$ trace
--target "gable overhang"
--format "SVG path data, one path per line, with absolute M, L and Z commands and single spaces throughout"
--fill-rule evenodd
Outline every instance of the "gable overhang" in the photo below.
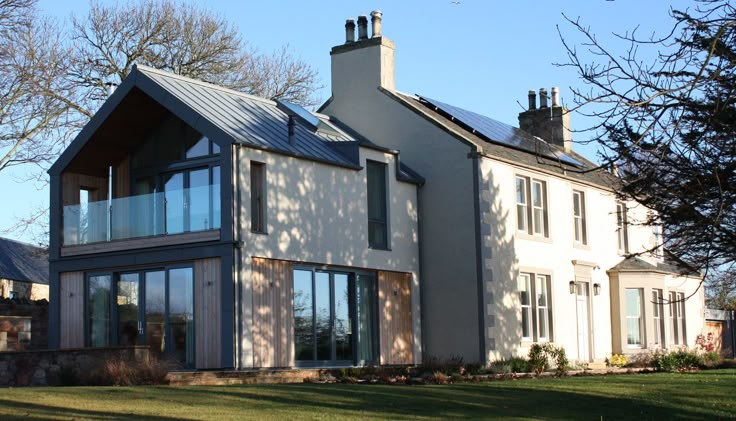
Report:
M 134 136 L 119 135 L 119 129 L 132 132 L 145 132 L 170 112 L 201 134 L 207 137 L 224 149 L 233 143 L 233 139 L 221 129 L 204 117 L 134 66 L 131 72 L 82 129 L 47 172 L 52 176 L 59 175 L 68 168 L 80 154 L 88 155 L 82 161 L 90 159 L 98 163 L 121 154 L 127 154 L 138 139 Z M 111 134 L 116 134 L 116 142 L 91 145 Z

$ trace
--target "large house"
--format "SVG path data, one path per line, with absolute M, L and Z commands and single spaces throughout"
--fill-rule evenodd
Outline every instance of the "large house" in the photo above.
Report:
M 611 354 L 692 345 L 703 324 L 703 298 L 699 276 L 689 275 L 656 255 L 641 253 L 656 245 L 660 231 L 641 225 L 647 210 L 617 201 L 611 189 L 616 178 L 572 151 L 567 114 L 553 87 L 549 104 L 546 91 L 529 94 L 529 110 L 519 115 L 519 129 L 439 101 L 394 90 L 394 43 L 381 35 L 381 12 L 373 12 L 370 38 L 367 17 L 359 17 L 357 40 L 354 20 L 346 23 L 346 43 L 332 48 L 332 98 L 315 114 L 287 102 L 267 100 L 141 66 L 135 68 L 51 168 L 51 277 L 50 346 L 71 347 L 143 344 L 191 368 L 255 368 L 414 364 L 426 357 L 462 356 L 466 361 L 484 362 L 524 354 L 533 342 L 552 342 L 565 348 L 572 360 L 601 361 Z

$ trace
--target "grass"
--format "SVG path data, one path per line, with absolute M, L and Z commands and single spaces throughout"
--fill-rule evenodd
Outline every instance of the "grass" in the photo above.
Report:
M 123 387 L 72 387 L 4 389 L 0 395 L 0 419 L 44 420 L 49 419 L 151 419 L 155 420 L 208 419 L 216 420 L 235 419 L 255 420 L 288 419 L 341 420 L 349 417 L 357 419 L 443 419 L 462 418 L 619 420 L 624 419 L 722 419 L 736 417 L 736 369 L 723 369 L 680 374 L 668 373 L 528 379 L 448 385 L 406 386 L 331 384 L 308 384 L 175 387 L 157 386 Z

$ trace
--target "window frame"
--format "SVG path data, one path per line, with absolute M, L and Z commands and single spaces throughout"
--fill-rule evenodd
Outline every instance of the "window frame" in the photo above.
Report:
M 625 288 L 625 305 L 626 313 L 625 311 L 626 327 L 626 339 L 627 347 L 631 349 L 640 349 L 644 347 L 645 340 L 644 333 L 644 328 L 643 324 L 644 314 L 642 298 L 643 292 L 641 288 Z M 637 302 L 638 314 L 635 316 L 629 314 L 629 291 L 635 291 L 637 294 Z M 630 336 L 629 333 L 629 320 L 637 320 L 638 332 L 638 343 L 633 343 L 629 341 Z
M 553 306 L 551 293 L 552 289 L 552 283 L 550 274 L 523 271 L 519 273 L 517 288 L 519 295 L 521 314 L 519 320 L 521 327 L 521 342 L 554 342 L 553 316 L 552 310 Z M 521 288 L 522 282 L 524 282 L 524 286 L 529 288 L 528 294 L 529 298 L 529 305 L 523 304 L 523 292 Z M 527 329 L 532 336 L 524 336 L 523 315 L 524 310 L 528 312 L 527 320 L 528 324 Z M 539 295 L 539 285 L 540 280 L 544 291 L 545 304 L 540 306 Z M 540 317 L 544 319 L 546 330 L 546 335 L 542 335 L 541 329 Z
M 678 346 L 686 346 L 686 332 L 685 309 L 685 296 L 683 292 L 673 291 L 669 291 L 669 313 L 672 333 L 672 337 L 670 339 L 670 344 Z
M 628 211 L 626 204 L 622 202 L 616 202 L 616 224 L 617 246 L 618 251 L 625 254 L 629 252 L 628 237 L 628 219 L 627 215 Z
M 582 190 L 573 189 L 573 226 L 574 242 L 583 245 L 587 245 L 586 209 L 585 202 L 585 194 Z M 579 214 L 576 213 L 576 205 L 579 212 Z
M 652 302 L 653 306 L 652 317 L 654 326 L 653 339 L 653 344 L 655 345 L 664 346 L 665 341 L 664 334 L 664 306 L 663 289 L 652 289 Z
M 250 226 L 251 232 L 261 234 L 267 234 L 267 164 L 263 162 L 250 160 Z
M 550 234 L 549 225 L 549 205 L 547 189 L 547 182 L 543 179 L 516 174 L 515 179 L 515 191 L 517 208 L 516 213 L 517 224 L 516 231 L 536 237 L 549 238 Z M 523 188 L 523 195 L 520 195 L 520 181 Z M 523 223 L 519 216 L 523 214 Z M 523 197 L 524 202 L 518 201 Z M 537 197 L 540 201 L 537 205 Z M 538 191 L 539 197 L 536 196 Z
M 366 209 L 368 232 L 368 245 L 370 249 L 385 250 L 390 250 L 389 204 L 388 173 L 388 163 L 371 160 L 366 160 Z M 381 174 L 382 187 L 380 194 L 382 202 L 376 205 L 382 207 L 382 217 L 371 216 L 371 210 L 373 206 L 373 200 L 379 199 L 373 193 L 371 171 L 378 171 L 374 174 Z M 373 228 L 379 225 L 382 229 L 383 237 L 385 241 L 379 242 L 372 238 Z

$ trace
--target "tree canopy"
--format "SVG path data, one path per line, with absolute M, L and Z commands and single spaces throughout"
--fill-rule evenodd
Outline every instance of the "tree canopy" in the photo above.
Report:
M 622 182 L 617 191 L 621 198 L 634 200 L 652 211 L 646 223 L 664 227 L 664 247 L 675 256 L 705 274 L 718 272 L 712 279 L 733 279 L 736 257 L 736 103 L 736 9 L 726 0 L 701 0 L 690 10 L 671 10 L 672 27 L 670 32 L 659 37 L 640 37 L 636 30 L 617 36 L 629 46 L 623 53 L 609 49 L 579 20 L 567 19 L 585 40 L 575 46 L 563 37 L 569 60 L 568 65 L 576 69 L 585 85 L 573 89 L 577 110 L 599 122 L 593 129 L 604 165 L 617 164 Z

